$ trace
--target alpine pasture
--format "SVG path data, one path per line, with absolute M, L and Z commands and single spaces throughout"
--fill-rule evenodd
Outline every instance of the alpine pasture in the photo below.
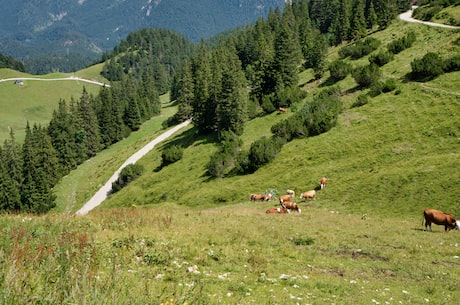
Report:
M 209 178 L 204 167 L 217 147 L 213 138 L 198 136 L 191 125 L 160 145 L 138 162 L 145 167 L 144 174 L 84 217 L 73 215 L 129 156 L 160 132 L 162 122 L 175 111 L 175 106 L 164 100 L 164 112 L 143 125 L 139 131 L 88 161 L 65 177 L 55 189 L 58 198 L 56 210 L 44 216 L 1 215 L 0 259 L 2 275 L 0 299 L 3 304 L 357 304 L 454 304 L 459 302 L 460 231 L 445 233 L 442 226 L 433 225 L 433 232 L 422 231 L 423 209 L 427 207 L 443 210 L 460 217 L 459 163 L 460 72 L 447 73 L 427 82 L 412 82 L 406 78 L 411 69 L 410 62 L 430 51 L 446 56 L 459 53 L 460 32 L 454 30 L 438 29 L 396 20 L 390 27 L 371 35 L 385 43 L 413 30 L 418 38 L 412 47 L 396 55 L 394 60 L 382 67 L 383 77 L 397 79 L 397 89 L 370 99 L 366 106 L 350 107 L 362 92 L 350 76 L 334 85 L 340 87 L 345 108 L 335 128 L 316 137 L 297 139 L 286 144 L 276 159 L 251 175 L 230 175 L 224 178 Z M 245 146 L 264 135 L 269 136 L 272 124 L 288 117 L 296 109 L 289 109 L 286 113 L 261 116 L 249 122 L 242 137 Z M 277 197 L 288 189 L 295 190 L 302 213 L 266 215 L 267 208 L 279 205 Z M 182 159 L 161 169 L 161 150 L 171 144 L 180 144 L 185 147 Z M 328 75 L 317 81 L 309 70 L 301 72 L 301 85 L 309 94 L 324 88 Z M 318 191 L 315 200 L 302 201 L 299 197 L 301 193 L 317 187 L 322 176 L 329 178 L 326 188 Z M 277 194 L 269 202 L 250 202 L 249 194 L 270 191 Z M 330 61 L 337 58 L 337 49 L 331 49 Z M 364 58 L 351 63 L 355 66 L 368 60 Z

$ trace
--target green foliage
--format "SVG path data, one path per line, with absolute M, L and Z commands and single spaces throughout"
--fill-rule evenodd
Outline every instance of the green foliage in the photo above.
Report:
M 234 166 L 238 168 L 242 168 L 246 165 L 238 165 L 239 160 L 237 159 L 243 157 L 238 155 L 241 151 L 242 141 L 236 134 L 231 131 L 223 131 L 221 135 L 220 149 L 213 154 L 212 154 L 210 159 L 206 167 L 209 174 L 213 177 L 222 177 L 227 174 L 228 170 Z M 244 159 L 240 159 L 241 162 L 245 163 Z
M 378 65 L 380 67 L 388 63 L 394 59 L 394 53 L 387 51 L 382 50 L 376 54 L 373 54 L 369 56 L 369 61 L 370 63 Z
M 432 52 L 428 52 L 420 59 L 414 59 L 411 63 L 412 72 L 411 73 L 411 78 L 414 80 L 420 80 L 422 81 L 432 79 L 444 73 L 444 62 L 442 58 L 437 54 Z
M 254 172 L 261 167 L 266 164 L 270 163 L 277 156 L 284 144 L 284 142 L 281 138 L 275 137 L 262 137 L 251 144 L 251 146 L 248 155 L 248 166 L 250 172 Z
M 378 82 L 381 76 L 381 72 L 379 67 L 377 65 L 373 64 L 369 64 L 369 65 L 362 66 L 354 68 L 352 72 L 352 76 L 353 78 L 360 87 L 368 87 Z
M 341 59 L 342 58 L 350 57 L 353 59 L 358 59 L 369 54 L 380 46 L 381 42 L 377 39 L 372 37 L 368 37 L 360 40 L 355 43 L 355 44 L 347 46 L 342 47 L 339 51 L 339 55 Z
M 182 159 L 184 148 L 181 146 L 177 145 L 173 145 L 164 149 L 161 156 L 162 160 L 162 164 L 161 162 L 162 167 L 176 162 Z
M 3 68 L 7 68 L 18 71 L 23 72 L 25 72 L 25 69 L 23 63 L 20 62 L 15 60 L 10 56 L 6 56 L 0 53 L 0 69 Z
M 368 104 L 369 100 L 367 95 L 365 94 L 360 94 L 356 99 L 351 106 L 351 108 L 354 108 L 363 106 L 367 104 Z
M 455 55 L 457 56 L 453 56 L 445 60 L 444 65 L 444 70 L 445 72 L 449 72 L 460 71 L 460 55 Z
M 137 178 L 141 176 L 144 171 L 144 167 L 142 165 L 136 164 L 129 164 L 123 168 L 120 173 L 119 176 L 116 181 L 112 183 L 112 193 L 115 193 L 119 191 L 130 183 Z
M 348 63 L 342 60 L 338 59 L 334 61 L 329 65 L 330 76 L 333 81 L 338 81 L 342 80 L 348 76 L 351 72 L 352 70 L 352 66 Z
M 387 49 L 393 54 L 397 54 L 401 52 L 406 49 L 410 48 L 416 40 L 416 36 L 415 32 L 411 31 L 404 36 L 398 39 L 391 42 L 387 45 Z

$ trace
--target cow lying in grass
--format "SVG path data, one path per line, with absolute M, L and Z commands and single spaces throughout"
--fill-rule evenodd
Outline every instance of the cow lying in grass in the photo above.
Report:
M 287 209 L 282 207 L 272 207 L 268 209 L 267 209 L 266 213 L 269 214 L 288 214 L 291 212 Z
M 430 231 L 432 231 L 431 224 L 433 223 L 439 225 L 444 225 L 445 229 L 445 233 L 456 228 L 458 228 L 458 223 L 454 216 L 450 214 L 446 213 L 442 211 L 431 209 L 425 209 L 423 213 L 424 215 L 425 225 L 425 229 L 426 231 L 429 226 Z M 423 221 L 422 224 L 423 226 Z
M 250 196 L 250 200 L 253 201 L 269 201 L 272 197 L 272 195 L 270 194 L 251 194 Z

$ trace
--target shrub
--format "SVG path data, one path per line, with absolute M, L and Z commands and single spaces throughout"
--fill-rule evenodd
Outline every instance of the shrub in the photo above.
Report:
M 352 69 L 351 65 L 347 63 L 342 60 L 334 60 L 329 66 L 330 76 L 332 80 L 337 81 L 343 80 L 350 73 Z
M 120 174 L 118 178 L 115 182 L 112 183 L 112 193 L 114 193 L 120 190 L 127 185 L 132 181 L 141 176 L 144 170 L 143 166 L 136 164 L 129 164 L 121 170 Z
M 252 172 L 256 171 L 257 169 L 270 162 L 277 156 L 281 149 L 284 144 L 283 140 L 277 137 L 273 137 L 267 138 L 268 137 L 263 137 L 251 144 L 248 156 L 249 166 L 249 170 Z
M 275 99 L 272 104 L 276 107 L 285 107 L 299 102 L 303 99 L 305 98 L 307 93 L 303 90 L 296 86 L 291 86 L 293 87 L 288 87 L 283 90 L 276 93 Z
M 166 166 L 168 165 L 176 162 L 182 158 L 184 149 L 180 146 L 176 145 L 173 145 L 163 150 L 162 155 L 162 166 Z
M 290 141 L 295 138 L 303 136 L 307 134 L 303 123 L 300 116 L 294 115 L 288 119 L 281 121 L 276 124 L 272 126 L 271 131 L 273 134 L 285 140 L 286 141 Z
M 381 72 L 378 66 L 374 64 L 368 64 L 370 65 L 355 68 L 352 72 L 352 76 L 359 86 L 364 87 L 368 87 L 372 85 L 373 84 L 377 83 L 381 75 Z
M 239 161 L 235 161 L 242 145 L 242 141 L 236 134 L 231 131 L 225 131 L 221 133 L 222 140 L 220 149 L 211 156 L 210 160 L 207 165 L 208 174 L 214 177 L 223 177 L 231 166 Z
M 397 54 L 406 49 L 411 47 L 412 45 L 416 40 L 416 36 L 415 32 L 411 31 L 407 34 L 407 35 L 389 43 L 387 47 L 390 52 L 394 54 Z
M 444 71 L 444 62 L 441 57 L 437 54 L 432 52 L 428 52 L 424 57 L 420 59 L 416 59 L 411 62 L 411 66 L 412 70 L 411 75 L 412 79 L 417 80 L 429 80 L 434 78 L 439 75 L 441 75 Z
M 275 111 L 276 109 L 274 105 L 273 104 L 272 100 L 272 96 L 268 95 L 264 95 L 262 98 L 262 102 L 261 106 L 265 113 L 271 113 Z
M 369 62 L 375 64 L 380 67 L 386 64 L 394 59 L 394 54 L 388 51 L 380 51 L 379 53 L 372 55 L 369 58 Z
M 444 65 L 444 71 L 447 72 L 460 71 L 460 55 L 458 55 L 445 60 Z
M 353 108 L 363 106 L 367 104 L 368 104 L 368 99 L 367 95 L 363 94 L 362 94 L 358 96 L 356 100 L 352 105 L 351 107 Z
M 353 59 L 358 59 L 364 56 L 369 54 L 380 46 L 381 42 L 377 39 L 371 37 L 365 38 L 367 39 L 357 41 L 354 45 L 347 46 L 343 47 L 339 50 L 339 56 L 342 58 L 350 57 Z

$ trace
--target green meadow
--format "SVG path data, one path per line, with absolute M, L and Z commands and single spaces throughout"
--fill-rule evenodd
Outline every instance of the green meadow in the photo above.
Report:
M 100 86 L 76 80 L 75 81 L 67 80 L 46 81 L 32 80 L 24 80 L 22 85 L 17 84 L 12 80 L 0 83 L 0 140 L 2 144 L 4 140 L 9 138 L 10 129 L 12 128 L 18 141 L 22 142 L 24 137 L 24 133 L 27 122 L 32 125 L 35 123 L 46 126 L 50 120 L 53 112 L 57 108 L 60 98 L 69 102 L 71 98 L 79 99 L 84 87 L 90 93 L 96 95 L 99 91 Z M 73 76 L 108 83 L 108 81 L 102 78 L 99 74 L 103 64 L 100 64 L 74 73 L 55 73 L 37 76 L 6 69 L 0 69 L 0 79 L 17 78 L 41 78 L 51 80 L 59 78 L 64 78 Z
M 397 89 L 370 99 L 366 105 L 351 108 L 357 96 L 363 93 L 350 76 L 333 85 L 340 88 L 345 108 L 333 130 L 315 137 L 297 139 L 285 145 L 275 160 L 250 175 L 230 175 L 224 178 L 210 178 L 204 169 L 210 157 L 218 148 L 215 138 L 200 136 L 191 125 L 163 142 L 138 162 L 144 167 L 144 174 L 85 216 L 73 215 L 129 156 L 163 131 L 161 123 L 177 110 L 164 95 L 162 115 L 145 122 L 139 131 L 88 161 L 62 179 L 56 187 L 57 208 L 46 216 L 16 215 L 0 215 L 0 266 L 1 270 L 0 303 L 9 304 L 406 304 L 455 304 L 459 302 L 460 231 L 444 233 L 444 227 L 433 225 L 433 232 L 425 232 L 422 224 L 424 207 L 436 208 L 460 216 L 460 89 L 460 72 L 445 74 L 427 82 L 408 82 L 411 61 L 431 51 L 447 57 L 459 53 L 460 32 L 397 21 L 384 31 L 371 34 L 383 42 L 380 47 L 412 30 L 417 32 L 417 39 L 412 47 L 396 55 L 394 60 L 382 67 L 383 79 L 397 79 Z M 242 137 L 245 149 L 262 136 L 271 136 L 271 126 L 295 113 L 297 107 L 291 107 L 287 113 L 262 116 L 248 122 Z M 268 207 L 279 206 L 276 196 L 283 193 L 292 188 L 303 212 L 280 215 L 265 214 Z M 310 94 L 327 86 L 328 73 L 320 80 L 314 80 L 311 71 L 302 71 L 299 84 Z M 185 147 L 182 159 L 161 169 L 161 153 L 164 148 L 176 144 Z M 325 189 L 318 191 L 315 199 L 304 202 L 299 197 L 300 193 L 316 188 L 322 175 L 329 179 Z M 271 191 L 275 196 L 271 202 L 250 202 L 249 194 Z M 367 64 L 367 58 L 351 62 L 354 66 Z M 337 49 L 331 49 L 329 60 L 337 58 Z

